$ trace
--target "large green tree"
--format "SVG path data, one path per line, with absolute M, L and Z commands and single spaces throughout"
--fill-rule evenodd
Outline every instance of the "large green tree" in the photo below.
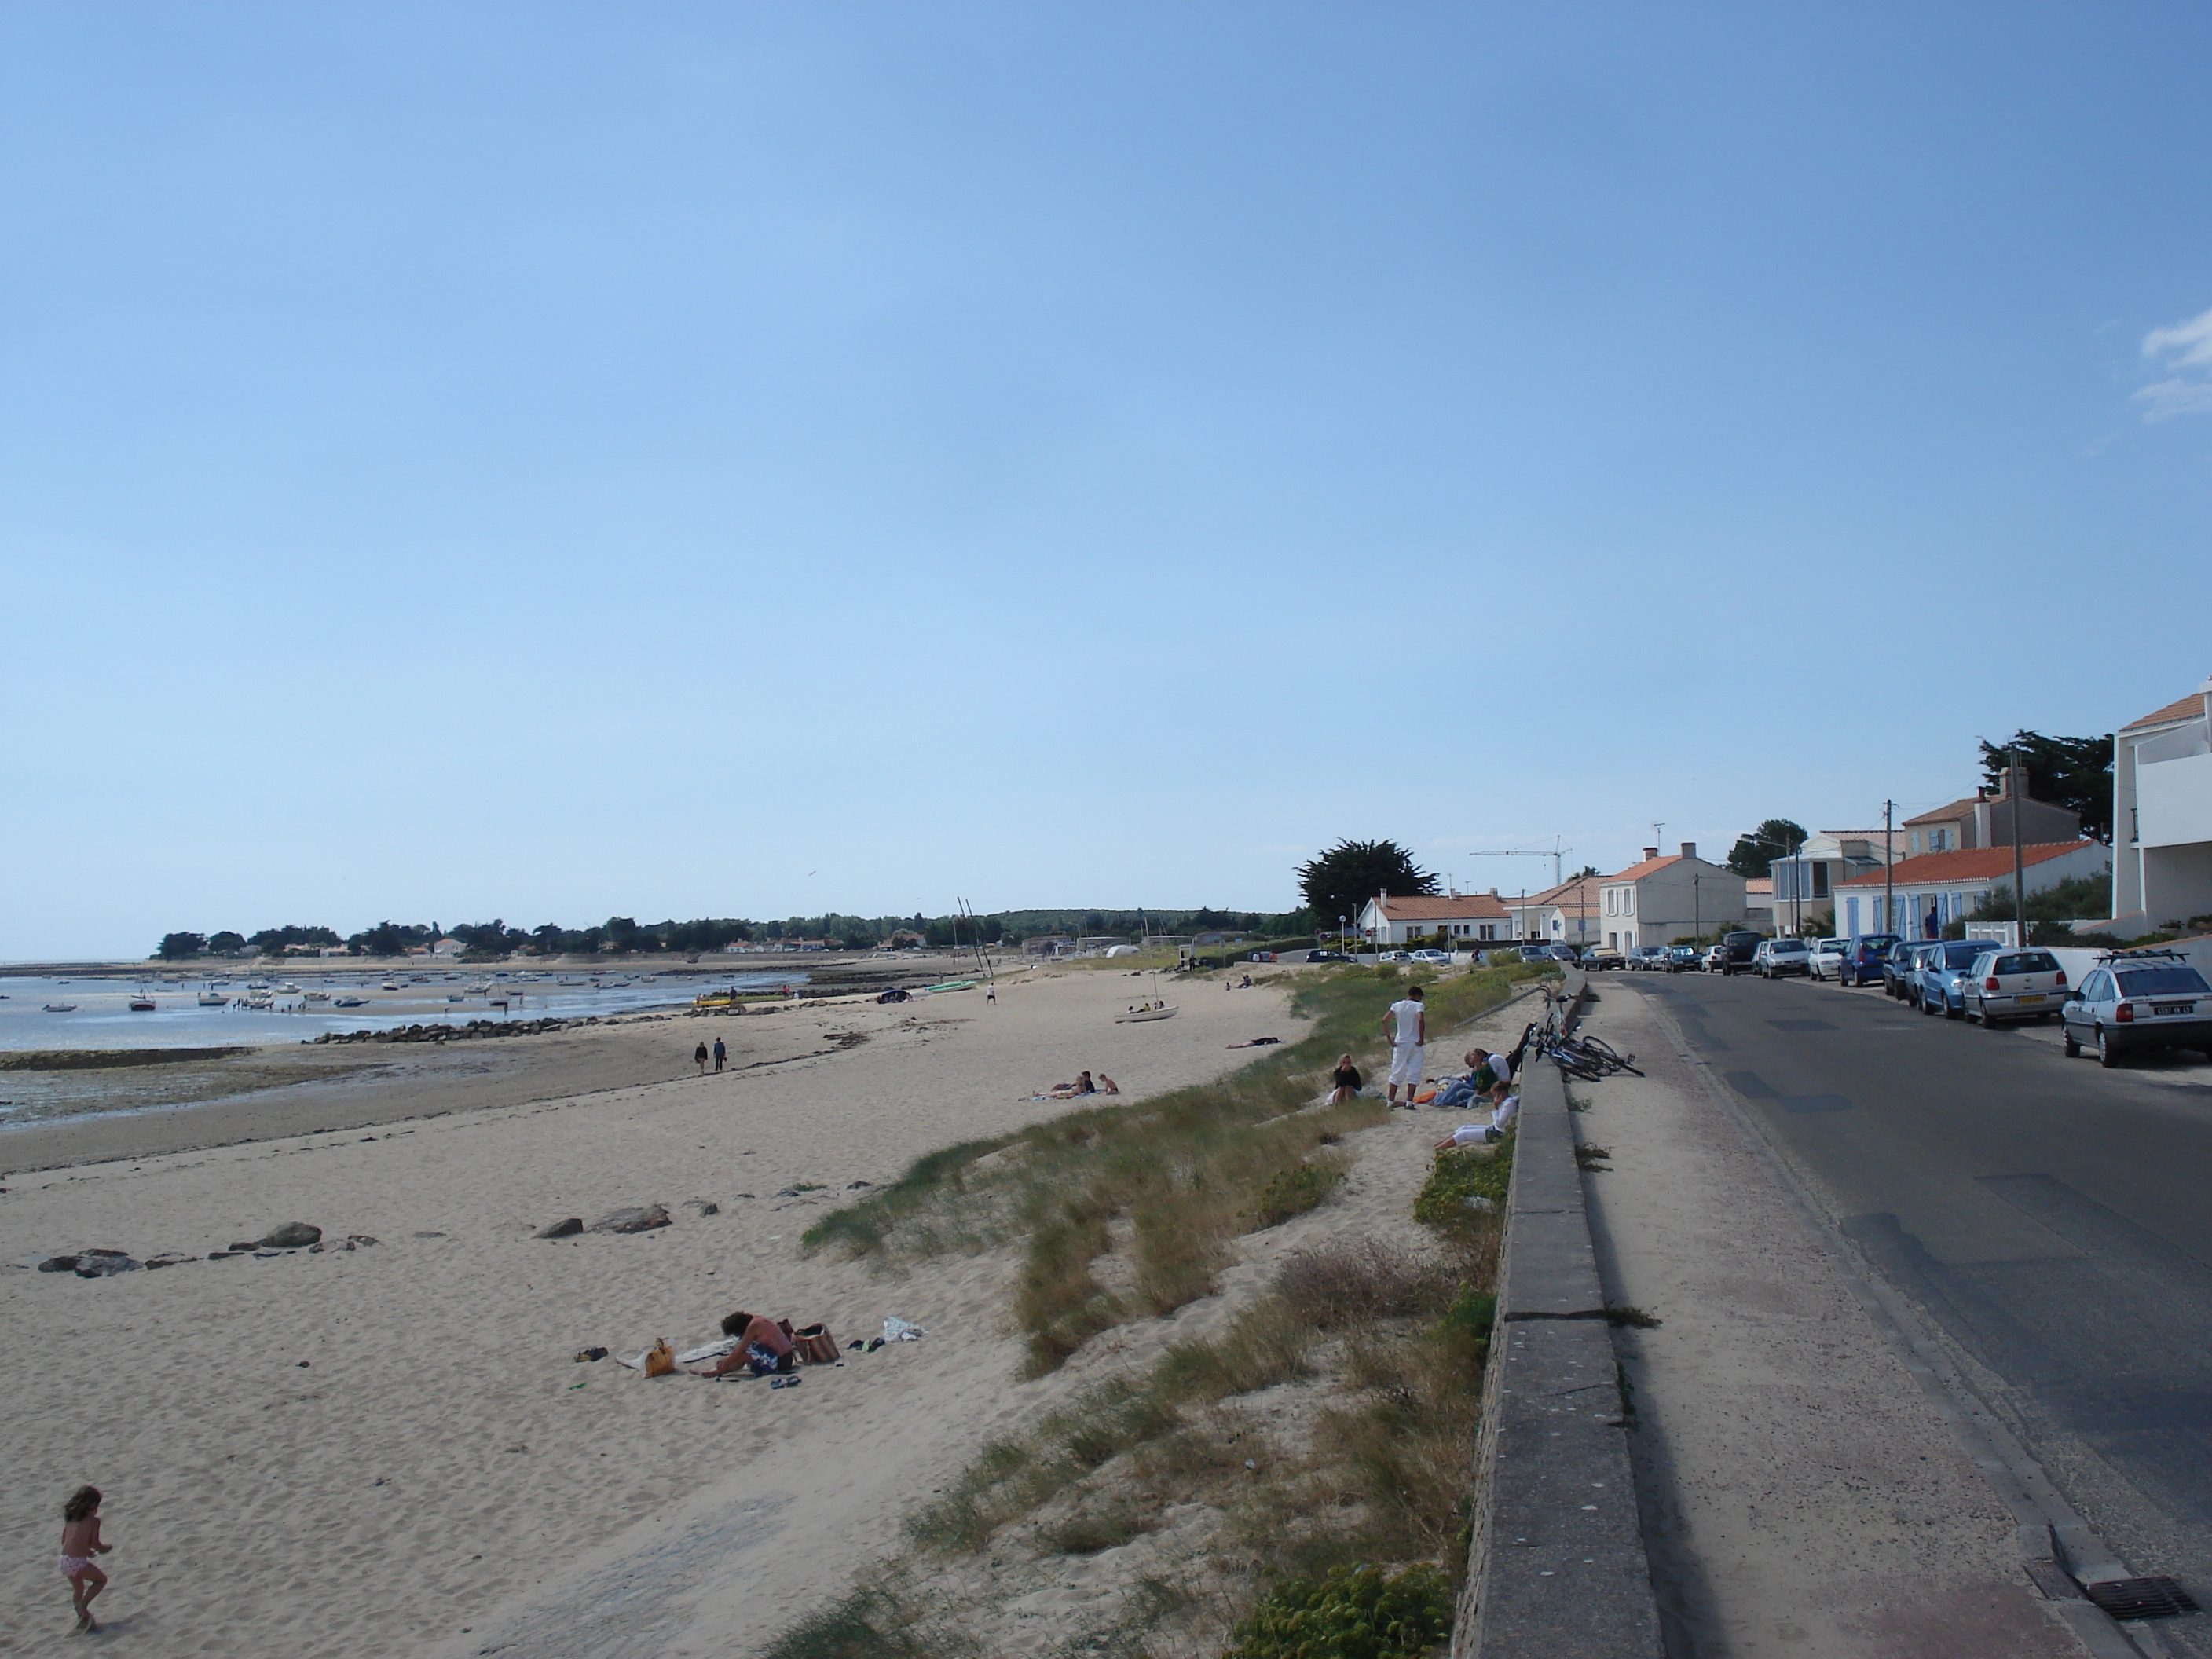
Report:
M 1979 741 L 1984 782 L 1993 792 L 2001 787 L 2008 761 L 2008 749 L 2017 749 L 2027 770 L 2027 792 L 2031 799 L 2069 808 L 2079 816 L 2083 835 L 2109 846 L 2112 838 L 2114 737 L 2056 738 L 2021 728 L 2006 746 Z
M 1439 889 L 1435 874 L 1419 868 L 1408 851 L 1390 840 L 1358 842 L 1345 839 L 1297 868 L 1299 890 L 1318 927 L 1332 926 L 1338 916 L 1355 921 L 1364 904 L 1381 892 L 1400 896 L 1435 894 Z
M 159 943 L 156 954 L 163 960 L 183 960 L 196 957 L 206 947 L 207 942 L 204 937 L 196 933 L 185 932 L 173 932 L 163 936 Z
M 1809 832 L 1787 818 L 1770 818 L 1737 839 L 1728 857 L 1727 867 L 1748 879 L 1769 876 L 1772 860 L 1797 850 Z

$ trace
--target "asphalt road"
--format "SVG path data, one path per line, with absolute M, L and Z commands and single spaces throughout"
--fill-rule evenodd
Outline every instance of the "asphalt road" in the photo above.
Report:
M 1968 1359 L 1967 1373 L 2076 1507 L 2136 1574 L 2172 1576 L 2212 1608 L 2212 1084 L 2179 1085 L 2063 1059 L 2047 1042 L 1919 1015 L 1873 991 L 1707 975 L 1605 975 L 1600 986 L 1652 995 L 1674 1018 L 1698 1058 L 1723 1079 L 1878 1271 L 1925 1311 Z M 2212 1614 L 2159 1623 L 2160 1636 L 2177 1652 L 2212 1655 Z

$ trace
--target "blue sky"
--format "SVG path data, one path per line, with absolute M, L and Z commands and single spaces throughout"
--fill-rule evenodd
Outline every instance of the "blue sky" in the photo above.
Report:
M 1617 868 L 1663 825 L 1712 852 L 1765 816 L 1848 828 L 1971 787 L 1977 736 L 2109 732 L 2212 673 L 2212 117 L 2201 85 L 2212 19 L 2201 7 L 281 6 L 46 5 L 1 11 L 0 682 L 8 732 L 0 957 L 143 951 L 165 929 L 410 920 L 541 921 L 1064 904 L 1287 907 L 1295 864 L 1340 836 L 1396 837 L 1468 886 L 1547 878 L 1549 865 L 1472 854 L 1565 842 L 1575 862 Z

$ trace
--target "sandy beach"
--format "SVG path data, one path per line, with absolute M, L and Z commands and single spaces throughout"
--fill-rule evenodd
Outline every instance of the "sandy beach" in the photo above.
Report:
M 1218 1075 L 1249 1056 L 1225 1045 L 1257 1035 L 1297 1036 L 1278 991 L 1180 987 L 1177 1019 L 1117 1026 L 1111 1017 L 1148 987 L 1115 974 L 1067 973 L 915 1003 L 830 1005 L 763 1018 L 659 1021 L 392 1059 L 388 1066 L 176 1110 L 120 1115 L 0 1136 L 0 1260 L 91 1247 L 204 1258 L 106 1279 L 5 1271 L 9 1563 L 0 1577 L 8 1651 L 58 1651 L 70 1627 L 66 1584 L 52 1565 L 61 1498 L 83 1480 L 107 1492 L 107 1644 L 158 1654 L 346 1656 L 600 1651 L 597 1615 L 619 1606 L 624 1638 L 701 1628 L 699 1597 L 719 1596 L 712 1651 L 750 1651 L 894 1537 L 900 1516 L 995 1431 L 1070 1382 L 1015 1382 L 1020 1346 L 1005 1328 L 1006 1256 L 955 1257 L 902 1277 L 796 1249 L 811 1218 L 933 1148 L 1013 1128 L 1066 1109 L 1026 1097 L 1085 1068 L 1115 1076 L 1132 1098 Z M 574 1353 L 706 1341 L 734 1307 L 826 1322 L 842 1340 L 875 1334 L 893 1314 L 928 1328 L 928 1338 L 807 1371 L 800 1389 L 640 1376 Z M 203 1259 L 288 1220 L 378 1241 L 350 1251 Z M 532 1237 L 551 1222 L 659 1202 L 675 1224 L 635 1236 Z M 701 1078 L 690 1057 L 702 1035 L 730 1042 L 733 1069 Z M 737 1595 L 717 1567 L 741 1548 L 747 1571 Z

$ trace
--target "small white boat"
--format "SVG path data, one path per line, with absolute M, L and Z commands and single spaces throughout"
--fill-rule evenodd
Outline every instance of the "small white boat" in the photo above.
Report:
M 366 999 L 356 997 L 342 997 L 334 1000 L 332 1006 L 336 1007 L 346 1008 L 364 1006 L 368 1005 Z
M 196 999 L 198 1006 L 217 1008 L 227 1006 L 228 999 L 222 994 L 213 991 L 202 991 Z
M 52 1013 L 64 1013 L 76 1011 L 77 1005 L 70 1004 L 43 1004 L 42 1012 Z
M 391 981 L 386 981 L 380 983 L 380 988 L 384 991 L 390 992 L 398 992 L 401 988 L 397 982 Z
M 1158 1021 L 1174 1018 L 1179 1010 L 1176 1005 L 1164 1005 L 1160 1006 L 1133 1009 L 1115 1018 L 1115 1023 L 1139 1023 Z

